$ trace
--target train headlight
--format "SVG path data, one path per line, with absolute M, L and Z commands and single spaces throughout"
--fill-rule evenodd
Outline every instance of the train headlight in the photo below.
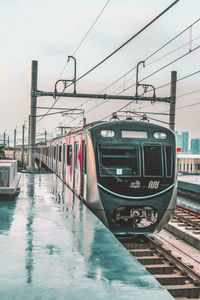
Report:
M 154 132 L 154 135 L 153 135 L 155 139 L 163 139 L 161 140 L 167 139 L 167 134 L 163 132 Z
M 100 134 L 101 134 L 102 137 L 114 137 L 115 136 L 115 132 L 112 130 L 101 130 Z

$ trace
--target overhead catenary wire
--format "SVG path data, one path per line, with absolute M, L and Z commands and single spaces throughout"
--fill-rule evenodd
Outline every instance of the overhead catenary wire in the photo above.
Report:
M 142 82 L 152 76 L 156 74 L 167 67 L 183 58 L 188 55 L 200 48 L 200 45 L 191 50 L 185 53 L 172 61 L 155 71 L 148 75 L 139 81 Z M 126 91 L 136 85 L 137 84 L 133 84 L 131 85 L 125 89 L 125 91 Z M 121 94 L 124 90 L 123 90 L 118 94 Z
M 176 4 L 181 0 L 175 0 L 174 2 L 159 14 L 147 24 L 142 28 L 139 31 L 126 41 L 120 46 L 97 64 L 85 73 L 78 78 L 77 77 L 76 82 L 80 80 L 96 69 L 98 67 L 110 58 L 119 51 L 130 42 L 134 39 L 151 25 L 158 19 L 163 15 Z M 55 103 L 51 106 L 53 107 L 57 102 L 59 98 L 54 102 Z M 40 120 L 46 116 L 44 115 L 39 121 L 37 122 L 42 121 Z M 69 84 L 70 87 L 73 84 Z M 52 109 L 50 108 L 48 112 L 47 113 Z
M 200 73 L 200 70 L 197 71 L 192 73 L 185 76 L 181 78 L 177 79 L 177 82 L 184 80 L 199 73 Z M 121 109 L 116 110 L 116 112 L 119 112 L 124 109 L 129 105 L 135 101 L 131 101 L 131 102 L 127 104 L 120 108 Z M 171 84 L 172 83 L 168 83 L 166 84 L 156 88 L 154 89 L 158 89 L 160 88 Z M 111 117 L 112 114 L 109 114 L 109 115 L 101 119 L 102 120 L 109 119 L 107 118 Z M 146 106 L 144 107 L 146 107 L 150 106 L 148 105 Z
M 199 48 L 200 48 L 200 45 L 193 49 L 193 50 L 186 53 L 178 58 L 167 64 L 161 68 L 152 73 L 141 80 L 139 81 L 141 82 L 146 79 L 153 75 L 162 70 L 168 66 L 182 58 L 191 53 Z M 194 75 L 199 73 L 200 71 L 197 71 L 184 77 L 179 79 L 176 81 L 180 81 Z M 108 102 L 107 101 L 106 99 L 105 101 L 100 103 L 99 105 L 92 108 L 88 111 L 85 113 L 88 113 L 102 105 L 106 103 L 104 102 Z M 117 110 L 120 111 L 122 109 L 126 108 L 126 107 L 131 104 L 136 100 L 133 100 L 128 103 L 129 104 L 124 105 L 121 109 Z M 154 89 L 156 90 L 163 87 L 170 85 L 172 83 L 168 83 L 166 84 L 156 88 Z M 134 85 L 129 86 L 126 90 L 136 85 L 137 84 L 132 84 Z M 121 94 L 123 91 L 122 89 L 122 91 L 117 94 Z M 153 90 L 149 90 L 150 93 Z
M 97 22 L 105 9 L 110 1 L 111 0 L 107 0 L 106 4 L 105 4 L 96 18 L 93 23 L 90 27 L 89 29 L 84 36 L 74 51 L 72 55 L 73 57 L 75 54 L 80 48 L 83 43 L 86 39 L 89 34 L 90 33 Z M 49 109 L 45 115 L 44 113 L 44 116 L 38 120 L 36 121 L 38 122 L 42 120 L 47 114 L 48 116 L 48 114 L 52 108 L 53 108 L 60 98 L 61 97 L 58 97 Z M 69 62 L 69 60 L 68 59 L 64 66 L 59 75 L 57 80 L 59 80 L 64 72 Z M 63 89 L 63 93 L 64 91 L 66 89 Z
M 200 21 L 200 19 L 197 19 L 197 20 L 188 26 L 167 42 L 152 53 L 147 57 L 144 60 L 145 62 L 152 57 L 177 38 L 182 34 L 184 33 L 190 28 L 196 24 Z M 119 81 L 127 75 L 132 71 L 136 69 L 136 66 L 135 66 L 132 68 L 127 72 L 119 78 L 114 81 L 98 93 L 101 93 L 103 92 Z M 180 47 L 176 48 L 175 50 L 171 51 L 165 55 L 166 56 L 172 53 L 189 44 L 190 42 L 185 44 Z M 86 112 L 87 113 L 100 106 L 106 103 L 109 100 L 105 100 L 98 105 Z M 75 108 L 77 108 L 81 107 L 90 101 L 90 99 L 87 100 Z M 163 58 L 164 56 L 163 56 L 158 59 L 147 65 L 148 66 L 158 61 L 158 60 Z M 127 89 L 123 88 L 123 89 L 121 92 L 121 93 L 127 90 L 129 87 Z M 193 41 L 198 39 L 200 37 L 196 37 Z M 188 54 L 193 51 L 190 51 L 185 54 L 186 55 Z M 136 84 L 129 86 L 132 87 Z M 168 66 L 167 64 L 164 68 Z M 151 75 L 150 73 L 149 78 Z M 144 80 L 143 78 L 141 81 Z M 176 61 L 171 62 L 172 63 Z M 144 78 L 147 79 L 147 78 L 148 77 Z M 195 48 L 194 50 L 196 50 Z M 179 57 L 178 59 L 180 59 Z
M 120 46 L 110 54 L 93 67 L 85 73 L 82 75 L 77 79 L 76 78 L 76 82 L 80 80 L 86 76 L 102 64 L 110 58 L 119 51 L 130 42 L 145 30 L 151 25 L 164 14 L 176 4 L 181 0 L 175 0 L 175 1 L 158 15 L 141 29 L 139 31 L 126 41 Z M 55 102 L 52 107 L 53 107 L 58 100 L 58 98 Z M 70 83 L 69 87 L 71 85 Z M 45 116 L 41 117 L 44 118 L 44 117 Z M 39 122 L 41 120 L 40 118 Z
M 134 39 L 151 25 L 158 19 L 163 15 L 176 4 L 181 0 L 175 0 L 174 2 L 159 14 L 147 24 L 142 28 L 135 34 L 131 37 L 115 50 L 112 52 L 106 57 L 93 67 L 78 78 L 76 79 L 76 83 L 77 82 L 86 76 L 93 71 L 110 58 L 119 51 L 130 42 Z M 73 84 L 69 84 L 69 86 L 71 85 Z
M 175 1 L 158 15 L 142 28 L 135 34 L 132 36 L 120 46 L 115 50 L 112 52 L 106 57 L 93 67 L 78 78 L 77 77 L 76 82 L 80 80 L 86 76 L 97 68 L 102 64 L 109 59 L 115 54 L 139 35 L 151 25 L 158 19 L 163 15 L 176 4 L 181 0 L 175 0 Z
M 96 18 L 88 30 L 85 34 L 81 41 L 80 41 L 78 45 L 72 54 L 72 56 L 74 56 L 80 48 L 85 40 L 86 40 L 87 37 L 92 30 L 95 25 L 101 16 L 107 6 L 110 1 L 111 0 L 107 0 L 106 4 L 105 4 Z M 64 72 L 67 66 L 68 62 L 69 61 L 67 61 L 64 66 L 62 70 L 59 75 L 58 79 L 60 79 L 60 78 Z
M 99 19 L 105 9 L 110 1 L 111 0 L 108 0 L 104 6 L 101 10 L 100 12 L 91 26 L 84 36 L 83 39 L 82 39 L 73 53 L 72 56 L 74 56 L 81 46 L 91 31 Z
M 184 33 L 190 28 L 200 21 L 200 18 L 198 19 L 194 22 L 188 26 L 186 28 L 176 35 L 171 39 L 163 45 L 153 52 L 143 60 L 146 62 L 148 60 L 164 48 L 172 42 L 177 38 Z M 108 85 L 106 89 L 110 87 L 119 81 L 125 76 L 126 76 L 134 70 L 135 70 L 137 66 L 132 67 L 129 71 L 128 71 L 113 82 L 109 85 Z M 152 61 L 151 65 L 153 63 Z M 188 44 L 191 42 L 187 43 Z

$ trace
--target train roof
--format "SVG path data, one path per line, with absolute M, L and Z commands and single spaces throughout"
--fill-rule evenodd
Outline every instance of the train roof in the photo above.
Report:
M 100 127 L 104 128 L 108 127 L 111 128 L 116 129 L 116 125 L 120 127 L 122 126 L 129 127 L 133 125 L 134 124 L 135 125 L 137 129 L 150 130 L 148 129 L 156 130 L 160 130 L 170 132 L 173 134 L 173 133 L 174 132 L 167 128 L 153 123 L 141 121 L 129 120 L 114 120 L 110 121 L 97 121 L 89 123 L 83 126 L 84 127 L 75 128 L 71 130 L 67 133 L 61 136 L 52 139 L 53 141 L 61 138 L 66 136 L 66 137 L 73 134 L 79 134 L 88 130 L 88 131 L 92 131 L 95 130 Z

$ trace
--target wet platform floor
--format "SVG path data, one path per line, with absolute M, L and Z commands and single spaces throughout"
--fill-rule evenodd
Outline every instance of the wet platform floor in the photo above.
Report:
M 21 192 L 14 201 L 0 201 L 0 300 L 18 299 L 41 300 L 49 300 L 110 299 L 153 299 L 172 299 L 169 293 L 161 287 L 157 281 L 137 262 L 109 231 L 72 193 L 54 174 L 22 174 L 20 184 Z

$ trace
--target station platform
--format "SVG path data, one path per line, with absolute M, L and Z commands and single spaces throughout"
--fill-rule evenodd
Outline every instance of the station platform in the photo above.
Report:
M 186 197 L 180 196 L 178 196 L 177 199 L 177 205 L 179 205 L 187 209 L 191 210 L 195 212 L 200 213 L 200 202 L 197 201 L 187 197 L 186 195 Z
M 12 201 L 0 201 L 0 256 L 1 260 L 0 275 L 0 300 L 19 300 L 23 299 L 36 300 L 77 300 L 81 299 L 94 300 L 103 299 L 116 300 L 140 299 L 157 300 L 174 299 L 170 295 L 119 242 L 114 236 L 92 213 L 86 206 L 82 204 L 62 182 L 53 174 L 22 174 L 20 183 L 21 193 Z
M 192 197 L 196 200 L 200 202 L 200 176 L 198 175 L 179 175 L 178 178 L 178 190 L 182 195 L 187 194 L 185 195 L 189 195 Z
M 183 176 L 178 176 L 178 193 L 177 204 L 193 211 L 200 213 L 200 176 L 196 175 L 197 176 L 191 175 L 181 175 Z

